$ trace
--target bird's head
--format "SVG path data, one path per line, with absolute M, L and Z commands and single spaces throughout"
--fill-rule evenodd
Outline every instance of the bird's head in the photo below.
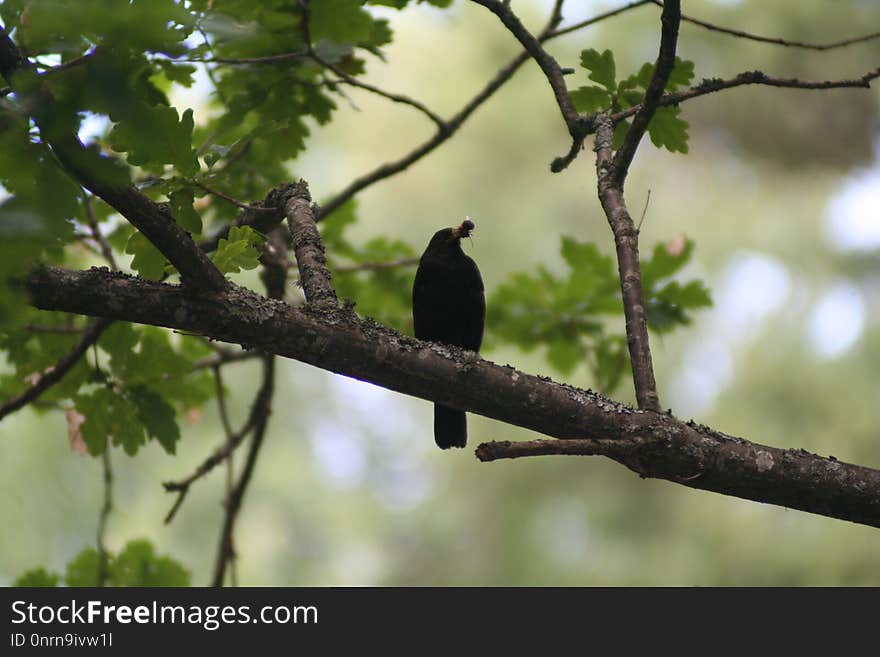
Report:
M 436 232 L 432 238 L 428 246 L 428 251 L 435 252 L 451 248 L 454 249 L 460 249 L 460 242 L 461 238 L 467 238 L 475 228 L 475 224 L 470 217 L 465 217 L 465 219 L 458 227 L 445 228 Z
M 465 238 L 469 237 L 471 232 L 475 229 L 475 225 L 469 216 L 466 216 L 464 221 L 457 227 L 451 229 L 453 238 Z

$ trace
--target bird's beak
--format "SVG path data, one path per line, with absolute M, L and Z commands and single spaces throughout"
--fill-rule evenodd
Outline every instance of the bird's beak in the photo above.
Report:
M 465 238 L 470 237 L 470 233 L 474 230 L 475 226 L 474 223 L 469 216 L 466 216 L 464 221 L 458 226 L 453 228 L 452 231 L 453 238 Z

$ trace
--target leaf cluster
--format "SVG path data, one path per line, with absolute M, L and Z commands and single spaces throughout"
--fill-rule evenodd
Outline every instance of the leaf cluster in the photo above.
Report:
M 619 279 L 613 257 L 602 254 L 595 244 L 562 237 L 561 254 L 568 273 L 560 275 L 539 264 L 534 272 L 513 273 L 508 281 L 498 287 L 487 303 L 487 324 L 494 338 L 514 344 L 527 351 L 544 348 L 549 364 L 560 373 L 571 374 L 581 363 L 586 363 L 599 389 L 609 393 L 617 387 L 627 367 L 626 337 L 617 328 L 623 311 Z M 699 279 L 682 283 L 674 279 L 692 258 L 693 243 L 676 241 L 656 245 L 651 258 L 641 264 L 649 328 L 658 333 L 666 332 L 691 321 L 691 311 L 712 304 L 707 289 Z
M 582 86 L 572 92 L 571 97 L 576 109 L 580 112 L 587 113 L 598 111 L 618 112 L 641 104 L 654 71 L 654 64 L 644 63 L 637 72 L 617 81 L 616 67 L 612 51 L 606 50 L 600 54 L 595 48 L 582 51 L 580 59 L 581 67 L 589 71 L 589 79 L 599 84 Z M 648 126 L 648 133 L 653 145 L 674 152 L 688 153 L 688 123 L 680 118 L 681 109 L 676 106 L 658 107 Z M 689 86 L 694 76 L 694 62 L 677 57 L 665 89 L 671 92 Z M 613 147 L 620 148 L 630 125 L 629 120 L 619 121 L 615 129 Z

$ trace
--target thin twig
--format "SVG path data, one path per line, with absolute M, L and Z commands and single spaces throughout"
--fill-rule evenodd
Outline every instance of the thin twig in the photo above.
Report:
M 824 90 L 838 88 L 870 88 L 872 81 L 880 77 L 880 66 L 858 78 L 835 80 L 807 81 L 794 78 L 783 78 L 771 77 L 760 71 L 750 71 L 739 74 L 733 78 L 727 79 L 715 78 L 705 79 L 699 84 L 689 89 L 678 92 L 664 94 L 658 102 L 658 106 L 667 106 L 676 105 L 691 99 L 723 90 L 745 85 L 759 85 L 806 90 Z M 611 115 L 611 120 L 616 123 L 629 117 L 638 112 L 640 105 L 625 110 Z
M 372 171 L 357 178 L 328 201 L 323 204 L 316 218 L 319 222 L 328 216 L 365 188 L 403 171 L 452 137 L 471 115 L 508 81 L 521 66 L 530 59 L 530 53 L 524 49 L 499 70 L 491 80 L 452 117 L 445 122 L 447 130 L 442 132 L 438 130 L 433 136 L 397 160 L 382 164 Z M 555 32 L 559 18 L 554 12 L 544 29 L 536 37 L 538 42 L 543 43 L 563 34 L 568 34 L 571 30 Z M 638 7 L 644 3 L 632 3 L 617 10 L 600 14 L 582 23 L 582 28 Z
M 273 208 L 267 208 L 258 206 L 250 205 L 211 187 L 198 180 L 193 180 L 193 183 L 205 191 L 226 201 L 242 209 L 264 213 L 277 211 Z
M 92 204 L 92 196 L 89 194 L 85 194 L 83 202 L 85 216 L 93 238 L 98 245 L 101 253 L 104 258 L 110 266 L 112 270 L 119 271 L 113 252 L 112 248 L 107 239 L 101 232 L 94 211 Z
M 80 335 L 84 332 L 85 328 L 79 328 L 71 326 L 47 326 L 29 323 L 24 325 L 23 329 L 28 332 L 39 333 L 69 335 Z
M 83 55 L 58 65 L 49 67 L 45 72 L 45 74 L 51 74 L 78 66 L 89 61 L 97 52 L 99 48 L 95 47 Z
M 436 131 L 434 135 L 397 160 L 381 164 L 373 170 L 357 178 L 321 206 L 316 216 L 316 221 L 321 221 L 338 209 L 362 190 L 403 171 L 430 153 L 453 136 L 472 114 L 499 90 L 530 57 L 529 51 L 523 50 L 497 71 L 494 77 L 452 117 L 444 122 L 446 129 Z M 540 44 L 557 37 L 572 32 L 573 28 L 560 31 L 555 31 L 559 21 L 558 15 L 554 10 L 545 28 L 535 37 Z M 645 3 L 635 2 L 613 11 L 600 14 L 579 24 L 578 30 L 638 7 Z M 212 237 L 200 243 L 202 249 L 208 251 L 214 250 L 220 238 L 224 236 L 228 228 L 219 231 Z M 233 225 L 244 225 L 253 219 L 248 217 L 239 217 Z M 585 126 L 579 139 L 578 151 L 588 133 Z M 301 54 L 308 57 L 308 51 Z
M 214 74 L 214 69 L 210 66 L 206 64 L 204 67 L 205 72 L 213 86 L 215 92 L 218 98 L 223 105 L 228 105 L 227 100 L 221 90 L 217 80 Z M 196 28 L 201 35 L 209 51 L 214 58 L 215 51 L 207 33 L 200 24 Z M 209 137 L 197 152 L 197 157 L 203 154 L 202 148 L 207 149 L 213 138 Z
M 860 36 L 823 44 L 810 43 L 774 37 L 766 37 L 740 30 L 724 27 L 683 14 L 680 20 L 699 26 L 708 30 L 744 39 L 788 47 L 820 51 L 825 51 L 839 48 L 880 38 L 880 32 L 875 32 Z M 664 3 L 660 0 L 648 0 L 661 8 Z
M 411 257 L 390 261 L 385 261 L 367 262 L 354 265 L 347 265 L 337 266 L 332 268 L 333 272 L 338 274 L 365 271 L 382 270 L 419 265 L 419 257 Z
M 650 188 L 647 192 L 645 204 L 643 208 L 643 211 L 641 215 L 640 220 L 636 228 L 637 232 L 640 232 L 643 223 L 648 209 L 651 195 L 651 191 Z
M 498 0 L 471 0 L 495 14 L 528 52 L 542 70 L 555 95 L 558 107 L 572 136 L 576 138 L 579 115 L 573 104 L 564 79 L 564 75 L 557 61 L 545 50 L 541 46 L 541 41 L 527 30 L 508 5 Z M 554 10 L 552 20 L 558 21 L 558 14 Z
M 102 455 L 103 487 L 103 503 L 100 512 L 96 538 L 98 558 L 97 586 L 104 586 L 109 576 L 109 558 L 106 546 L 105 536 L 108 520 L 113 508 L 113 476 L 110 457 L 111 447 L 108 440 Z
M 565 35 L 589 26 L 606 19 L 617 15 L 638 7 L 644 5 L 654 2 L 654 0 L 639 0 L 609 11 L 608 11 L 566 27 L 553 30 L 547 35 L 548 39 Z
M 680 0 L 667 0 L 663 5 L 663 12 L 661 18 L 661 41 L 658 55 L 651 78 L 644 97 L 620 148 L 614 155 L 608 175 L 613 183 L 623 189 L 629 168 L 644 134 L 657 108 L 675 63 L 675 58 L 680 20 Z
M 234 435 L 229 418 L 227 406 L 225 400 L 225 391 L 222 379 L 221 368 L 219 365 L 213 368 L 219 413 L 221 421 L 227 440 L 227 444 L 229 451 L 226 461 L 225 476 L 225 504 L 228 504 L 233 491 L 234 459 L 233 448 L 231 444 L 234 439 Z M 231 576 L 233 586 L 237 586 L 237 569 L 235 560 L 232 561 Z
M 259 357 L 259 352 L 242 350 L 234 351 L 223 349 L 216 353 L 196 361 L 193 365 L 193 371 L 208 368 L 215 368 L 230 363 L 253 359 Z
M 215 384 L 215 392 L 217 397 L 218 409 L 221 422 L 227 441 L 227 447 L 232 441 L 234 434 L 229 418 L 225 395 L 225 390 L 222 379 L 221 368 L 220 364 L 212 367 Z M 231 455 L 231 448 L 228 453 Z
M 257 458 L 264 439 L 269 417 L 271 413 L 271 401 L 274 390 L 274 370 L 275 356 L 266 353 L 263 358 L 264 366 L 263 381 L 252 411 L 256 421 L 250 447 L 241 475 L 226 500 L 224 523 L 221 532 L 212 585 L 218 587 L 223 585 L 227 565 L 237 558 L 233 539 L 235 523 L 246 491 L 252 477 Z
M 313 52 L 311 56 L 317 63 L 331 71 L 339 77 L 336 83 L 341 82 L 367 91 L 385 98 L 394 102 L 411 106 L 424 114 L 436 125 L 439 131 L 445 131 L 447 127 L 446 122 L 437 114 L 421 102 L 405 95 L 388 92 L 371 84 L 363 82 L 348 74 L 342 69 Z
M 224 462 L 254 428 L 255 420 L 252 413 L 242 428 L 228 439 L 197 467 L 195 471 L 186 478 L 176 481 L 163 482 L 163 486 L 167 492 L 178 492 L 178 497 L 163 521 L 167 524 L 171 522 L 182 504 L 192 483 L 203 477 L 221 463 Z
M 233 494 L 234 476 L 234 456 L 231 452 L 229 456 L 226 460 L 224 491 L 224 500 L 227 505 Z M 232 559 L 230 566 L 230 582 L 233 587 L 238 587 L 238 576 L 237 559 Z
M 242 65 L 282 63 L 308 57 L 308 51 L 296 51 L 273 55 L 247 58 L 213 57 L 209 59 L 197 58 L 177 58 L 172 61 L 181 62 L 207 64 Z

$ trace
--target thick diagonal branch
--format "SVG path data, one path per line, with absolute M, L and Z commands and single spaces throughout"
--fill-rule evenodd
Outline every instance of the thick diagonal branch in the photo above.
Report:
M 880 527 L 880 471 L 810 454 L 799 450 L 783 450 L 738 439 L 660 413 L 636 411 L 596 393 L 556 383 L 475 357 L 471 352 L 411 339 L 337 307 L 318 310 L 308 305 L 299 309 L 233 285 L 217 293 L 189 295 L 180 287 L 138 279 L 104 269 L 75 272 L 57 268 L 39 268 L 30 275 L 27 285 L 33 304 L 40 308 L 94 315 L 173 328 L 260 349 L 407 394 L 531 429 L 560 439 L 625 440 L 627 447 L 601 452 L 644 476 L 662 478 L 684 485 Z

